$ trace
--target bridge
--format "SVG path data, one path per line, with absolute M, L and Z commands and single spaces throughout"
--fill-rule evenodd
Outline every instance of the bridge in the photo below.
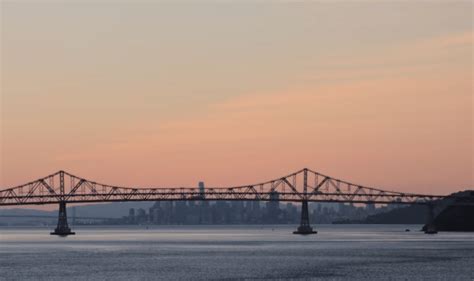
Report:
M 104 184 L 82 178 L 64 171 L 60 171 L 34 181 L 18 186 L 0 190 L 0 206 L 9 206 L 59 204 L 58 224 L 55 230 L 50 234 L 63 236 L 74 234 L 67 224 L 66 203 L 73 203 L 112 202 L 135 201 L 179 201 L 186 200 L 233 201 L 237 200 L 254 201 L 278 201 L 301 202 L 302 209 L 300 225 L 294 234 L 308 234 L 317 233 L 309 224 L 308 202 L 332 202 L 378 204 L 419 204 L 428 206 L 429 216 L 425 229 L 426 233 L 437 233 L 433 223 L 434 217 L 434 205 L 438 202 L 451 196 L 419 194 L 391 191 L 355 184 L 328 176 L 306 168 L 291 174 L 272 180 L 260 183 L 240 186 L 203 188 L 189 187 L 129 187 Z

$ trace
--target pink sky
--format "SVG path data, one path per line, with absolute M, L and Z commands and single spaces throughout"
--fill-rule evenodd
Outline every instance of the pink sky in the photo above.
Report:
M 473 187 L 473 57 L 472 2 L 453 3 L 415 2 L 341 2 L 334 4 L 323 2 L 284 4 L 143 4 L 96 2 L 66 4 L 2 3 L 1 112 L 1 160 L 0 189 L 15 186 L 62 169 L 83 177 L 110 184 L 141 186 L 195 186 L 201 179 L 209 185 L 247 184 L 278 177 L 305 167 L 355 183 L 400 191 L 439 194 L 444 194 Z

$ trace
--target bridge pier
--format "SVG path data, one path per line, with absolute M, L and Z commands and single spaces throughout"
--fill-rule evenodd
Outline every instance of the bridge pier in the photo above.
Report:
M 428 204 L 428 221 L 426 225 L 424 227 L 424 233 L 427 234 L 435 234 L 438 232 L 434 223 L 434 205 L 432 204 Z
M 293 232 L 293 234 L 302 234 L 300 235 L 316 234 L 317 232 L 318 231 L 314 231 L 312 227 L 310 225 L 309 221 L 308 202 L 309 201 L 305 200 L 302 203 L 301 219 L 300 224 L 296 231 Z
M 75 233 L 76 232 L 72 232 L 68 225 L 67 220 L 66 206 L 66 202 L 65 201 L 61 201 L 59 202 L 59 206 L 58 223 L 56 229 L 52 232 L 49 234 L 54 235 L 65 236 L 70 235 L 74 235 Z

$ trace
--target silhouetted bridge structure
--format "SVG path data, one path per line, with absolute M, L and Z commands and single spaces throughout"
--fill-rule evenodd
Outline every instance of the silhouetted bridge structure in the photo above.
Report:
M 75 176 L 64 171 L 60 171 L 40 179 L 16 187 L 0 190 L 0 206 L 19 205 L 36 205 L 59 204 L 59 216 L 57 228 L 50 234 L 63 235 L 74 234 L 67 224 L 66 203 L 116 202 L 131 201 L 177 201 L 188 200 L 231 201 L 236 200 L 255 201 L 286 201 L 302 203 L 301 222 L 295 234 L 308 234 L 315 233 L 309 223 L 308 202 L 333 202 L 379 204 L 420 204 L 428 206 L 429 218 L 425 233 L 437 233 L 433 223 L 434 215 L 433 209 L 436 201 L 450 197 L 448 196 L 405 193 L 385 190 L 355 184 L 318 173 L 309 169 L 303 169 L 292 174 L 262 183 L 230 187 L 214 187 L 202 189 L 191 187 L 181 187 L 175 188 L 163 187 L 145 188 L 116 186 L 99 183 Z

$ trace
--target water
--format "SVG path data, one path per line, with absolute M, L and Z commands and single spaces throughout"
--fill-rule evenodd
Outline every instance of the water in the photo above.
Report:
M 309 236 L 292 235 L 295 226 L 171 226 L 149 227 L 75 228 L 77 235 L 66 237 L 49 236 L 49 229 L 41 228 L 0 228 L 0 280 L 221 280 L 289 279 L 310 280 L 474 280 L 474 233 L 440 233 L 436 235 L 426 235 L 418 231 L 422 226 L 380 225 L 317 225 L 318 234 Z M 413 231 L 405 232 L 406 227 Z

